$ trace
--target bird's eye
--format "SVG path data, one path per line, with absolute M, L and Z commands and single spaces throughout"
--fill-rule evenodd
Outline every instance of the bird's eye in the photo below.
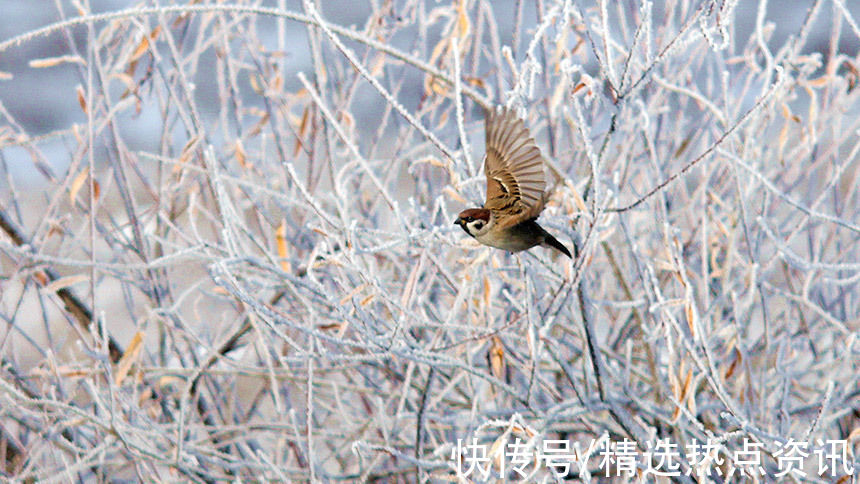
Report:
M 471 222 L 474 221 L 474 218 L 470 216 L 467 216 L 466 219 L 467 222 Z

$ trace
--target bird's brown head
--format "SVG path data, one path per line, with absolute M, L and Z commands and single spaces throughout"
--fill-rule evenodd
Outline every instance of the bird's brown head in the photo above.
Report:
M 474 237 L 481 234 L 489 229 L 491 216 L 490 210 L 482 208 L 473 208 L 462 211 L 454 222 L 454 224 L 461 226 L 462 229 L 471 236 Z

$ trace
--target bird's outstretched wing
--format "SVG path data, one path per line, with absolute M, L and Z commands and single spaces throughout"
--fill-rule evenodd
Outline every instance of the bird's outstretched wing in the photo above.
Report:
M 545 184 L 544 161 L 539 150 L 524 123 L 511 108 L 498 108 L 488 112 L 485 120 L 486 138 L 485 173 L 487 180 L 487 196 L 484 207 L 494 212 L 496 223 L 504 227 L 513 225 L 538 216 L 543 209 Z

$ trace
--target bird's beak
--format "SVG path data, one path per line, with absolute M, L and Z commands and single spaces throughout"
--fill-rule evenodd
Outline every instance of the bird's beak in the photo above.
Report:
M 454 222 L 454 225 L 461 225 L 462 227 L 462 222 L 463 222 L 462 218 L 458 217 Z

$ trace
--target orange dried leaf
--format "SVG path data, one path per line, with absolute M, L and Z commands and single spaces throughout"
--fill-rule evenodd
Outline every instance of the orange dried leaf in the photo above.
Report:
M 121 385 L 123 381 L 128 374 L 133 364 L 137 362 L 141 353 L 143 333 L 138 331 L 133 337 L 123 356 L 118 363 L 118 365 L 114 381 L 117 386 Z
M 370 69 L 370 73 L 372 77 L 379 77 L 383 74 L 383 70 L 386 64 L 386 55 L 383 53 L 376 56 L 372 64 Z
M 283 78 L 278 72 L 274 78 L 269 85 L 269 90 L 271 91 L 280 92 L 283 86 Z
M 87 108 L 86 98 L 82 87 L 79 85 L 76 89 L 77 96 L 79 104 L 86 115 L 87 111 L 88 113 Z
M 461 49 L 462 47 L 462 41 L 469 35 L 470 31 L 471 25 L 470 21 L 466 12 L 466 1 L 462 1 L 458 3 L 457 31 L 457 35 L 461 42 Z
M 574 203 L 579 210 L 584 212 L 587 211 L 587 207 L 581 195 L 573 184 L 571 183 L 569 187 L 573 196 Z
M 197 144 L 199 140 L 199 136 L 194 136 L 185 144 L 180 155 L 178 164 L 174 166 L 173 171 L 174 173 L 179 171 L 182 169 L 180 165 L 187 163 L 192 157 L 196 148 Z
M 461 203 L 466 204 L 467 202 L 460 194 L 451 187 L 450 186 L 446 186 L 443 190 L 448 196 L 449 197 Z
M 38 272 L 33 273 L 33 279 L 35 279 L 39 284 L 43 286 L 47 285 L 49 281 L 46 274 L 45 273 L 41 271 L 36 271 Z
M 309 127 L 309 120 L 310 106 L 306 106 L 302 113 L 302 116 L 299 122 L 298 130 L 298 134 L 294 148 L 294 152 L 293 155 L 295 156 L 299 154 L 304 139 L 308 131 Z
M 248 136 L 251 137 L 258 135 L 262 131 L 262 127 L 268 123 L 269 117 L 268 112 L 261 117 L 261 118 L 249 131 Z
M 500 380 L 504 381 L 505 377 L 505 367 L 504 348 L 500 339 L 496 336 L 492 336 L 492 345 L 489 351 L 489 359 L 491 371 L 494 377 Z
M 504 464 L 505 454 L 504 450 L 506 446 L 505 445 L 507 442 L 507 438 L 505 432 L 497 438 L 491 446 L 488 455 L 493 461 L 494 466 L 498 468 L 502 468 Z
M 286 239 L 286 227 L 285 220 L 282 220 L 281 224 L 277 227 L 275 235 L 276 235 L 276 239 L 277 253 L 280 260 L 280 264 L 281 268 L 284 272 L 291 273 L 292 269 L 288 259 L 289 254 L 288 251 L 288 247 Z
M 253 91 L 257 94 L 262 95 L 263 91 L 258 82 L 257 77 L 257 76 L 253 74 L 249 76 L 249 83 Z
M 241 166 L 246 169 L 250 168 L 251 166 L 247 161 L 246 151 L 244 149 L 241 139 L 237 139 L 235 145 L 235 150 L 234 150 L 236 158 L 240 165 Z
M 684 383 L 681 389 L 681 402 L 689 394 L 691 382 L 692 382 L 692 369 L 687 369 L 685 378 Z
M 85 60 L 79 56 L 71 55 L 67 55 L 63 56 L 53 57 L 31 60 L 28 65 L 32 68 L 46 68 L 55 66 L 66 63 L 74 63 L 82 65 L 86 65 Z
M 468 84 L 482 89 L 486 89 L 486 85 L 485 81 L 481 78 L 477 77 L 465 76 L 464 81 Z
M 726 371 L 724 375 L 724 380 L 729 380 L 734 374 L 736 370 L 738 365 L 741 363 L 742 357 L 741 353 L 735 348 L 733 352 L 734 353 L 734 357 L 732 361 Z
M 808 81 L 808 85 L 812 87 L 823 87 L 830 83 L 831 79 L 829 75 L 825 75 L 816 79 Z
M 149 49 L 150 45 L 150 40 L 148 36 L 144 36 L 138 44 L 132 54 L 131 54 L 129 62 L 132 63 L 136 61 Z
M 688 326 L 690 330 L 694 337 L 696 336 L 695 328 L 694 313 L 692 303 L 688 301 L 686 305 L 685 304 L 685 309 Z
M 70 204 L 74 205 L 78 193 L 83 186 L 88 176 L 89 172 L 89 168 L 85 167 L 75 178 L 72 182 L 69 191 Z

